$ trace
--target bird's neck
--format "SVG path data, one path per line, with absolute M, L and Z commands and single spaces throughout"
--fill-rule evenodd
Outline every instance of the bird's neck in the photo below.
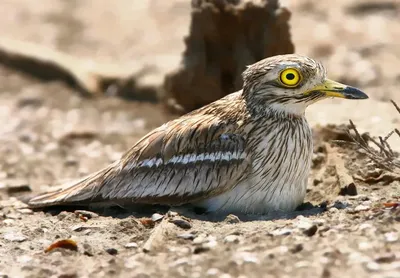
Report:
M 288 117 L 305 117 L 305 111 L 309 103 L 299 101 L 296 99 L 291 99 L 287 97 L 283 96 L 278 96 L 274 94 L 267 92 L 262 92 L 260 91 L 256 93 L 243 90 L 242 97 L 243 97 L 247 107 L 252 113 L 264 115 L 276 114 L 277 116 Z
M 283 116 L 287 116 L 304 117 L 305 115 L 305 111 L 307 107 L 305 104 L 301 103 L 289 103 L 291 102 L 283 104 L 281 103 L 271 103 L 267 105 L 265 109 L 269 110 L 273 113 L 282 114 Z
M 272 116 L 290 120 L 294 118 L 305 118 L 305 111 L 308 105 L 301 103 L 291 103 L 289 102 L 284 104 L 276 102 L 270 102 L 268 103 L 248 103 L 247 106 L 251 114 L 255 116 Z

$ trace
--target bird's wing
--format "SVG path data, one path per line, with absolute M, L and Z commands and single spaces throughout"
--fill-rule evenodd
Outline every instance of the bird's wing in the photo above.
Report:
M 197 116 L 193 115 L 172 121 L 152 131 L 140 140 L 118 161 L 104 169 L 58 191 L 43 194 L 30 200 L 29 205 L 33 207 L 43 207 L 55 205 L 81 204 L 86 206 L 92 203 L 101 202 L 141 204 L 160 204 L 177 205 L 204 199 L 208 197 L 220 194 L 234 187 L 241 179 L 245 177 L 251 163 L 246 152 L 245 143 L 245 138 L 235 132 L 238 127 L 238 123 L 227 123 L 214 116 L 204 114 Z

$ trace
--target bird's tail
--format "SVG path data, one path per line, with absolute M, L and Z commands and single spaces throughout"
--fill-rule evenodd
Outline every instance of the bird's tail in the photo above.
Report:
M 28 201 L 28 205 L 32 208 L 42 208 L 52 206 L 63 205 L 90 205 L 90 203 L 99 197 L 98 193 L 102 186 L 104 182 L 105 177 L 113 171 L 113 165 L 110 166 L 100 171 L 90 175 L 82 179 L 68 183 L 64 185 L 60 188 L 49 192 L 43 193 L 33 198 Z

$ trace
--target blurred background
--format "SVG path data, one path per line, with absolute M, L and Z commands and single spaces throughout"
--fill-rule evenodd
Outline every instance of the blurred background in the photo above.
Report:
M 399 125 L 400 115 L 389 100 L 400 101 L 400 0 L 191 0 L 0 0 L 0 277 L 206 277 L 399 277 L 400 174 L 387 167 L 394 159 L 392 152 L 374 151 L 372 157 L 361 153 L 366 143 L 361 139 L 356 149 L 345 130 L 351 118 L 362 135 L 385 136 Z M 50 212 L 33 211 L 17 199 L 24 194 L 31 195 L 99 170 L 117 159 L 143 135 L 167 121 L 241 88 L 241 73 L 246 66 L 268 56 L 294 52 L 321 60 L 327 67 L 329 78 L 360 88 L 371 97 L 367 100 L 326 99 L 308 108 L 307 118 L 313 128 L 315 144 L 306 202 L 303 210 L 272 221 L 243 222 L 238 217 L 230 215 L 222 223 L 185 218 L 193 229 L 185 230 L 165 221 L 154 226 L 169 230 L 154 230 L 135 216 L 127 213 L 115 217 L 103 217 L 91 212 Z M 58 239 L 72 239 L 78 242 L 78 252 L 64 249 L 46 253 L 42 251 Z M 161 251 L 144 253 L 144 246 L 153 241 L 160 245 Z M 389 141 L 392 148 L 400 151 L 399 137 L 394 134 Z M 346 140 L 340 144 L 331 144 L 333 139 Z
M 307 112 L 309 121 L 313 126 L 331 124 L 346 124 L 351 118 L 361 130 L 376 134 L 386 134 L 399 124 L 398 116 L 389 100 L 400 100 L 398 89 L 400 82 L 400 8 L 398 0 L 351 0 L 321 1 L 306 0 L 286 1 L 247 1 L 121 0 L 111 1 L 44 0 L 40 2 L 25 0 L 5 0 L 0 3 L 0 115 L 0 154 L 3 160 L 0 166 L 0 178 L 10 183 L 28 183 L 36 190 L 44 190 L 46 185 L 92 172 L 115 160 L 139 138 L 152 129 L 186 111 L 190 111 L 240 87 L 240 74 L 244 66 L 272 54 L 296 52 L 321 60 L 327 66 L 329 78 L 362 88 L 372 99 L 365 101 L 326 100 L 311 107 Z M 248 44 L 233 53 L 230 44 L 236 33 L 250 37 Z M 233 70 L 199 72 L 198 60 L 207 65 L 219 59 L 213 67 L 222 70 L 227 63 Z M 233 19 L 234 10 L 251 10 L 261 6 L 260 17 L 238 12 L 242 19 Z M 183 85 L 182 80 L 195 79 L 202 74 L 207 78 Z M 178 112 L 170 110 L 168 106 L 182 106 Z M 240 49 L 248 49 L 251 55 L 245 56 Z

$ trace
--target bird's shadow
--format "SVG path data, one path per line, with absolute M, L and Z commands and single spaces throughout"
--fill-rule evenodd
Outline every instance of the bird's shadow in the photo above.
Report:
M 123 207 L 113 206 L 104 208 L 100 208 L 83 206 L 57 206 L 37 210 L 56 215 L 63 211 L 73 212 L 79 210 L 89 210 L 101 216 L 110 217 L 121 219 L 134 216 L 138 218 L 149 217 L 156 213 L 161 214 L 165 214 L 171 211 L 177 212 L 179 214 L 188 218 L 204 221 L 215 222 L 229 221 L 228 214 L 218 213 L 208 213 L 200 208 L 189 206 L 172 207 L 153 205 Z M 234 214 L 241 222 L 254 221 L 264 221 L 282 219 L 293 219 L 300 215 L 307 217 L 320 214 L 326 211 L 327 207 L 326 203 L 322 203 L 318 205 L 314 205 L 310 203 L 302 203 L 295 211 L 289 212 L 272 212 L 268 214 Z

